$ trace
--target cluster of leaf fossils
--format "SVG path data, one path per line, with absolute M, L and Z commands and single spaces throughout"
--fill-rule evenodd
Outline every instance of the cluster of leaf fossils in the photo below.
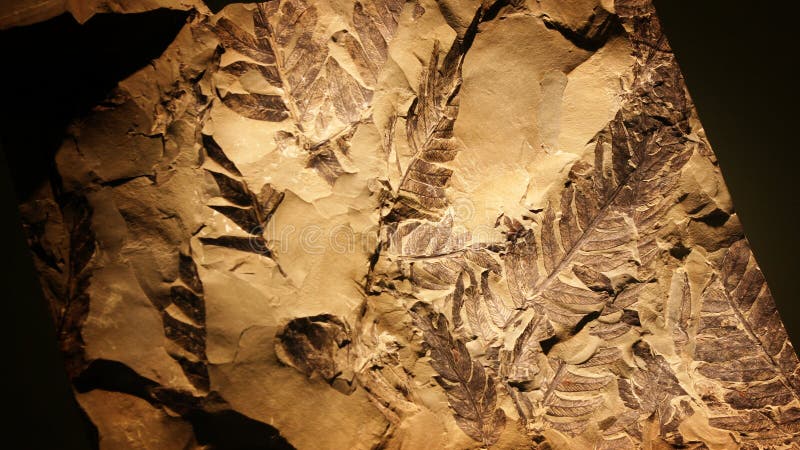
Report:
M 412 307 L 410 312 L 417 327 L 421 330 L 425 348 L 430 352 L 432 365 L 439 375 L 436 380 L 444 389 L 457 424 L 467 435 L 486 446 L 494 445 L 505 427 L 506 415 L 497 404 L 497 386 L 492 370 L 471 356 L 465 345 L 466 338 L 478 337 L 487 343 L 497 341 L 497 330 L 504 326 L 511 311 L 491 292 L 490 277 L 499 275 L 500 267 L 486 245 L 463 245 L 468 236 L 454 234 L 452 214 L 447 211 L 448 202 L 444 191 L 453 171 L 444 165 L 453 160 L 458 150 L 452 128 L 459 110 L 457 98 L 461 81 L 461 69 L 464 58 L 483 18 L 493 7 L 487 3 L 479 8 L 471 25 L 459 36 L 442 59 L 439 44 L 435 43 L 428 66 L 424 69 L 417 95 L 406 116 L 406 134 L 408 142 L 415 152 L 392 196 L 392 201 L 382 218 L 382 232 L 386 239 L 376 255 L 376 261 L 382 258 L 397 262 L 416 289 L 446 290 L 455 283 L 455 290 L 451 295 L 453 332 L 446 316 L 421 303 Z M 394 282 L 373 265 L 367 284 L 367 292 L 394 291 Z M 466 312 L 467 321 L 463 320 L 461 308 Z M 499 328 L 487 330 L 490 323 Z
M 447 297 L 453 328 L 448 341 L 457 346 L 465 339 L 478 338 L 485 345 L 487 362 L 516 405 L 520 418 L 573 435 L 579 435 L 600 409 L 601 393 L 614 386 L 610 381 L 624 372 L 615 367 L 623 362 L 613 347 L 614 339 L 629 340 L 640 324 L 633 306 L 642 282 L 637 278 L 655 258 L 663 218 L 674 203 L 681 170 L 693 152 L 684 134 L 686 123 L 684 91 L 678 78 L 660 84 L 658 74 L 678 72 L 670 55 L 661 51 L 661 42 L 640 58 L 633 83 L 615 119 L 594 138 L 595 154 L 572 165 L 561 199 L 549 205 L 535 220 L 536 228 L 514 227 L 505 246 L 459 245 L 467 240 L 454 235 L 445 189 L 453 170 L 446 167 L 458 151 L 451 131 L 457 118 L 461 63 L 484 13 L 498 5 L 484 5 L 464 36 L 460 36 L 441 63 L 437 46 L 426 70 L 416 98 L 406 118 L 408 141 L 416 153 L 403 175 L 388 213 L 382 217 L 387 241 L 381 257 L 396 260 L 404 278 L 410 279 L 414 289 L 453 290 Z M 588 352 L 583 361 L 569 361 L 548 352 L 555 344 L 582 332 L 611 343 Z M 486 417 L 450 399 L 459 425 L 467 432 L 497 422 L 485 421 L 463 425 L 463 417 Z M 511 299 L 499 297 L 492 288 L 492 279 L 504 276 Z M 435 338 L 416 320 L 430 349 L 448 339 Z M 510 350 L 501 349 L 503 335 L 516 337 Z M 379 289 L 393 290 L 392 280 L 378 280 Z M 627 277 L 611 278 L 607 273 L 630 273 Z M 441 374 L 446 368 L 439 361 L 433 367 Z M 446 320 L 436 319 L 439 328 L 449 325 Z M 603 324 L 594 320 L 604 316 Z
M 307 166 L 316 169 L 331 186 L 338 177 L 347 172 L 347 144 L 359 124 L 369 120 L 371 101 L 379 74 L 388 57 L 388 46 L 397 28 L 397 20 L 404 4 L 404 0 L 385 0 L 355 3 L 352 14 L 353 32 L 343 29 L 330 36 L 323 35 L 319 29 L 320 8 L 304 0 L 281 0 L 256 4 L 252 12 L 254 33 L 246 31 L 227 18 L 220 18 L 213 27 L 224 49 L 235 51 L 246 58 L 224 66 L 220 71 L 239 79 L 253 72 L 271 87 L 273 93 L 253 92 L 242 93 L 230 92 L 218 94 L 224 104 L 242 116 L 261 121 L 280 122 L 290 119 L 293 130 L 289 132 L 296 145 L 309 153 Z M 329 51 L 328 40 L 340 46 L 358 73 L 350 74 Z
M 199 239 L 202 244 L 230 248 L 235 250 L 259 254 L 273 259 L 279 271 L 283 272 L 264 238 L 267 224 L 285 196 L 266 183 L 258 193 L 254 193 L 241 178 L 242 174 L 236 166 L 226 155 L 212 136 L 202 135 L 203 154 L 228 173 L 205 169 L 214 180 L 224 203 L 208 204 L 210 208 L 221 213 L 249 236 L 223 235 L 214 237 L 204 236 Z M 179 277 L 170 288 L 168 300 L 155 303 L 161 312 L 165 335 L 176 346 L 169 349 L 170 355 L 177 361 L 192 384 L 201 392 L 208 392 L 209 380 L 206 352 L 206 317 L 204 291 L 194 259 L 191 255 L 181 252 L 179 256 Z
M 716 298 L 697 321 L 688 274 L 675 271 L 667 321 L 676 352 L 698 351 L 698 372 L 724 386 L 725 398 L 704 400 L 683 388 L 666 358 L 650 346 L 639 318 L 637 302 L 644 286 L 659 284 L 653 265 L 664 254 L 659 242 L 669 233 L 672 209 L 679 202 L 681 173 L 696 149 L 688 135 L 690 103 L 674 59 L 650 10 L 643 11 L 637 2 L 621 2 L 618 14 L 634 47 L 634 75 L 614 119 L 593 138 L 594 151 L 571 166 L 563 191 L 541 211 L 533 211 L 532 227 L 507 216 L 497 220 L 509 230 L 504 244 L 469 244 L 471 236 L 456 231 L 445 190 L 453 173 L 447 165 L 459 152 L 452 130 L 457 117 L 462 61 L 478 26 L 498 4 L 482 6 L 472 24 L 441 59 L 438 44 L 423 75 L 417 96 L 405 117 L 407 141 L 415 152 L 381 217 L 383 242 L 376 253 L 368 276 L 367 293 L 390 292 L 411 299 L 422 290 L 449 291 L 442 302 L 414 304 L 410 311 L 460 428 L 486 446 L 497 441 L 506 421 L 497 401 L 502 392 L 510 397 L 520 419 L 535 435 L 551 428 L 572 437 L 591 429 L 600 437 L 599 448 L 632 449 L 657 440 L 665 445 L 688 445 L 678 426 L 704 402 L 712 406 L 711 425 L 727 430 L 740 430 L 742 443 L 747 441 L 745 427 L 776 428 L 752 448 L 795 437 L 800 410 L 797 397 L 798 365 L 758 271 L 741 243 L 731 247 L 720 277 L 710 284 L 702 298 Z M 726 353 L 705 336 L 733 336 L 741 353 L 755 346 L 759 352 L 742 356 L 753 360 L 753 370 L 721 370 L 713 357 Z M 465 344 L 475 339 L 483 348 L 480 357 L 471 356 Z M 562 350 L 572 343 L 583 343 L 575 355 Z M 719 325 L 735 319 L 739 322 L 734 331 Z M 745 391 L 758 392 L 756 399 L 740 400 Z M 624 405 L 621 414 L 612 414 L 612 403 Z M 432 305 L 443 305 L 445 313 L 437 312 Z M 410 280 L 410 292 L 399 282 Z M 698 346 L 690 343 L 698 332 Z
M 585 382 L 571 382 L 563 389 L 566 363 L 541 363 L 549 346 L 584 329 L 609 346 L 640 326 L 634 307 L 640 285 L 635 279 L 612 280 L 603 274 L 633 259 L 639 273 L 645 273 L 658 252 L 656 241 L 663 226 L 662 219 L 674 203 L 679 175 L 693 151 L 686 138 L 688 104 L 676 64 L 651 16 L 637 11 L 631 27 L 639 56 L 632 87 L 615 120 L 597 137 L 594 167 L 582 162 L 574 165 L 561 199 L 559 216 L 546 210 L 537 233 L 515 239 L 503 262 L 511 290 L 536 311 L 499 372 L 524 379 L 526 371 L 558 367 L 540 379 L 539 400 L 545 421 L 566 434 L 579 434 L 586 421 L 579 418 L 603 385 L 597 371 Z M 723 400 L 691 398 L 678 382 L 668 362 L 641 339 L 631 346 L 637 365 L 632 370 L 601 347 L 583 365 L 602 355 L 602 364 L 591 364 L 616 378 L 617 394 L 626 407 L 621 415 L 598 421 L 605 448 L 634 448 L 655 439 L 674 445 L 686 445 L 677 427 L 702 402 L 719 412 L 709 422 L 718 429 L 739 430 L 742 442 L 759 449 L 797 438 L 799 364 L 780 323 L 773 301 L 744 240 L 732 245 L 707 290 L 698 325 L 691 318 L 693 313 L 691 289 L 686 273 L 677 273 L 678 295 L 671 323 L 676 351 L 684 352 L 693 333 L 698 332 L 695 358 L 704 362 L 697 367 L 701 374 L 721 381 L 727 391 Z M 719 358 L 733 355 L 752 360 L 746 369 L 724 369 Z M 579 391 L 588 386 L 587 393 L 565 402 L 559 400 L 553 409 L 553 391 Z M 534 333 L 541 322 L 553 327 L 553 331 Z M 565 422 L 553 420 L 553 416 L 572 418 Z M 748 437 L 751 431 L 761 431 L 756 437 Z
M 446 165 L 455 158 L 459 150 L 458 143 L 452 131 L 459 111 L 458 98 L 462 81 L 462 68 L 465 57 L 478 31 L 478 26 L 498 8 L 506 5 L 506 1 L 485 2 L 478 8 L 470 25 L 458 36 L 443 57 L 439 42 L 435 42 L 428 64 L 422 72 L 417 94 L 406 115 L 406 138 L 414 153 L 406 168 L 396 161 L 403 176 L 391 194 L 391 201 L 381 218 L 384 241 L 382 250 L 405 266 L 411 272 L 409 276 L 418 287 L 429 289 L 445 289 L 452 285 L 470 261 L 483 269 L 498 271 L 499 267 L 490 253 L 491 245 L 464 245 L 471 237 L 455 235 L 453 227 L 453 220 L 445 190 L 453 173 Z M 390 137 L 388 147 L 392 145 Z
M 516 374 L 529 368 L 531 358 L 523 355 L 526 347 L 539 345 L 536 340 L 548 339 L 563 340 L 581 330 L 586 321 L 609 308 L 626 308 L 636 302 L 637 273 L 645 273 L 658 252 L 657 242 L 667 211 L 674 205 L 681 170 L 694 151 L 683 134 L 686 128 L 686 112 L 673 108 L 687 105 L 682 84 L 678 78 L 659 82 L 661 75 L 678 73 L 672 54 L 661 51 L 660 37 L 654 36 L 658 44 L 645 52 L 635 67 L 635 78 L 614 120 L 595 137 L 594 161 L 578 161 L 571 169 L 559 203 L 548 205 L 538 221 L 538 229 L 516 238 L 510 244 L 504 258 L 505 273 L 511 294 L 525 309 L 534 308 L 535 313 L 528 323 L 545 323 L 553 330 L 531 338 L 532 333 L 521 333 L 520 339 L 528 340 L 527 344 L 518 340 L 511 355 L 506 358 L 503 372 Z M 611 279 L 605 273 L 631 273 L 627 277 Z

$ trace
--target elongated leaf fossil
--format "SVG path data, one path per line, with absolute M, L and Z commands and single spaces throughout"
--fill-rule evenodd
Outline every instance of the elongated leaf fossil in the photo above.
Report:
M 459 426 L 466 434 L 487 446 L 494 444 L 498 439 L 507 419 L 503 410 L 496 407 L 496 387 L 493 379 L 477 361 L 472 360 L 468 351 L 462 342 L 453 338 L 448 329 L 448 324 L 444 315 L 431 311 L 423 304 L 416 304 L 411 311 L 415 325 L 422 331 L 425 342 L 431 353 L 431 364 L 439 374 L 437 381 L 445 390 Z
M 710 402 L 714 416 L 709 420 L 715 425 L 741 433 L 744 441 L 755 441 L 767 446 L 782 440 L 796 438 L 797 431 L 793 424 L 798 411 L 792 404 L 798 400 L 798 376 L 800 368 L 795 352 L 785 333 L 768 287 L 760 270 L 753 260 L 747 241 L 741 240 L 731 246 L 724 257 L 719 275 L 715 275 L 704 290 L 696 340 L 695 356 L 699 363 L 697 370 L 702 376 L 720 381 L 723 394 Z M 730 358 L 735 358 L 738 364 L 729 364 Z M 748 434 L 755 431 L 762 432 L 753 437 Z

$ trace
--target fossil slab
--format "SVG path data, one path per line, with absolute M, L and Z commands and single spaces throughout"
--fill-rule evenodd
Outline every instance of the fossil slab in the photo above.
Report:
M 100 448 L 496 449 L 800 448 L 800 385 L 798 361 L 736 215 L 716 161 L 651 4 L 645 0 L 415 0 L 276 0 L 264 3 L 230 5 L 217 14 L 190 2 L 143 2 L 137 10 L 163 6 L 196 9 L 164 55 L 120 83 L 105 102 L 73 125 L 56 156 L 57 177 L 20 206 L 79 403 L 99 431 Z

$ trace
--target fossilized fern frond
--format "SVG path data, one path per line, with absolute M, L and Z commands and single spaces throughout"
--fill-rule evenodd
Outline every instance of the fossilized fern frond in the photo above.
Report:
M 595 353 L 585 361 L 576 361 L 570 364 L 560 358 L 548 357 L 546 367 L 553 373 L 546 385 L 542 388 L 543 393 L 540 405 L 543 411 L 542 420 L 547 428 L 554 428 L 568 435 L 574 436 L 582 433 L 586 428 L 593 417 L 608 410 L 604 404 L 602 394 L 609 386 L 613 377 L 605 367 L 617 361 L 619 354 L 612 349 Z M 610 355 L 616 358 L 609 361 Z
M 261 254 L 265 256 L 274 256 L 263 237 L 267 224 L 284 197 L 284 193 L 276 191 L 271 185 L 265 184 L 258 194 L 252 192 L 245 182 L 225 174 L 207 169 L 217 185 L 221 198 L 225 200 L 225 204 L 211 204 L 207 206 L 224 215 L 249 236 L 236 236 L 226 235 L 215 237 L 203 237 L 199 239 L 205 244 L 232 248 L 237 250 Z M 229 160 L 212 136 L 204 135 L 202 140 L 208 156 L 218 164 L 233 174 L 240 177 L 241 173 L 233 162 Z
M 206 350 L 206 309 L 203 285 L 200 279 L 195 261 L 190 255 L 180 253 L 178 268 L 179 277 L 170 288 L 170 302 L 161 308 L 162 320 L 166 337 L 176 344 L 179 349 L 170 351 L 170 355 L 177 361 L 187 377 L 194 386 L 202 391 L 207 391 L 210 383 L 208 374 Z
M 681 170 L 695 151 L 681 130 L 685 125 L 683 116 L 668 115 L 660 123 L 649 115 L 651 109 L 671 110 L 674 104 L 686 101 L 681 82 L 655 86 L 654 74 L 675 67 L 674 58 L 651 48 L 636 66 L 631 94 L 625 97 L 615 119 L 594 138 L 594 154 L 577 162 L 570 169 L 565 186 L 558 201 L 552 201 L 537 219 L 538 228 L 516 234 L 509 244 L 504 264 L 509 289 L 515 303 L 540 306 L 556 333 L 574 333 L 576 326 L 589 315 L 601 311 L 609 301 L 624 307 L 636 300 L 625 294 L 623 306 L 617 302 L 624 291 L 640 278 L 646 278 L 649 266 L 658 251 L 656 241 L 662 230 L 668 210 L 675 205 Z
M 66 242 L 69 246 L 65 251 L 68 259 L 62 267 L 54 260 L 50 259 L 51 268 L 58 270 L 61 279 L 45 292 L 51 294 L 53 305 L 53 314 L 62 351 L 66 354 L 67 371 L 71 376 L 83 369 L 84 360 L 83 341 L 80 330 L 89 313 L 89 299 L 86 293 L 90 280 L 90 271 L 97 246 L 91 224 L 94 212 L 92 206 L 84 196 L 68 196 L 61 209 L 65 228 Z
M 222 96 L 223 103 L 248 118 L 277 122 L 290 118 L 312 145 L 325 140 L 338 133 L 345 127 L 359 120 L 369 107 L 377 77 L 388 57 L 388 45 L 397 29 L 397 20 L 404 2 L 396 0 L 362 3 L 356 2 L 352 13 L 353 33 L 341 29 L 332 36 L 325 35 L 321 28 L 319 7 L 304 0 L 283 0 L 258 4 L 253 10 L 253 33 L 246 31 L 226 18 L 220 18 L 214 28 L 223 47 L 247 57 L 253 61 L 236 61 L 220 69 L 236 77 L 253 70 L 275 89 L 275 95 L 253 92 L 245 94 L 231 93 Z M 327 43 L 331 39 L 343 47 L 362 78 L 361 82 L 343 68 L 342 63 L 330 54 Z
M 673 370 L 664 357 L 654 352 L 647 342 L 641 340 L 632 344 L 632 352 L 636 362 L 633 372 L 627 377 L 620 377 L 617 381 L 617 392 L 627 410 L 618 416 L 602 424 L 604 438 L 609 441 L 622 437 L 627 441 L 636 442 L 639 446 L 646 445 L 647 438 L 643 433 L 643 424 L 658 428 L 659 440 L 671 441 L 671 444 L 680 445 L 684 444 L 683 439 L 678 430 L 678 425 L 686 416 L 691 415 L 692 411 L 686 391 L 681 386 Z M 656 418 L 654 424 L 647 421 L 652 418 Z M 682 398 L 679 402 L 674 401 L 675 398 Z
M 445 190 L 453 173 L 446 164 L 454 159 L 458 151 L 457 142 L 453 135 L 453 125 L 458 113 L 458 93 L 461 82 L 461 70 L 464 56 L 470 45 L 485 9 L 479 9 L 471 26 L 464 37 L 457 39 L 442 59 L 438 41 L 434 45 L 428 65 L 422 74 L 416 98 L 409 109 L 406 122 L 406 138 L 415 153 L 405 170 L 394 195 L 394 202 L 383 220 L 388 237 L 387 248 L 392 257 L 409 265 L 410 276 L 415 288 L 439 290 L 448 290 L 462 274 L 468 274 L 472 282 L 465 301 L 457 300 L 456 304 L 465 306 L 473 334 L 490 340 L 491 335 L 496 334 L 482 318 L 491 314 L 496 324 L 508 320 L 510 315 L 498 297 L 489 292 L 489 299 L 484 303 L 481 288 L 476 281 L 478 275 L 490 271 L 498 274 L 501 269 L 493 254 L 498 251 L 485 243 L 470 243 L 470 233 L 459 233 L 453 227 L 453 220 Z
M 488 374 L 481 364 L 472 359 L 464 343 L 451 335 L 447 320 L 443 314 L 434 312 L 429 306 L 423 303 L 418 303 L 410 310 L 415 326 L 421 330 L 426 348 L 430 351 L 431 365 L 439 375 L 436 380 L 445 391 L 457 423 L 462 430 L 473 439 L 489 446 L 497 442 L 506 422 L 505 412 L 497 407 L 497 396 L 494 378 Z
M 406 139 L 415 153 L 407 167 L 403 169 L 403 176 L 399 184 L 391 210 L 384 219 L 386 223 L 398 223 L 408 219 L 418 219 L 439 220 L 448 203 L 445 193 L 445 189 L 453 173 L 445 164 L 452 161 L 460 149 L 453 133 L 453 127 L 458 114 L 458 95 L 462 80 L 462 70 L 464 59 L 478 31 L 478 26 L 484 19 L 492 5 L 500 5 L 506 2 L 484 2 L 476 12 L 471 23 L 462 36 L 458 36 L 444 57 L 440 56 L 441 50 L 439 42 L 435 42 L 428 65 L 422 73 L 416 96 L 406 115 Z
M 463 56 L 461 46 L 456 42 L 440 67 L 440 45 L 436 41 L 427 67 L 422 74 L 417 96 L 409 109 L 406 130 L 407 139 L 415 154 L 405 171 L 398 187 L 397 199 L 386 219 L 390 222 L 397 222 L 411 218 L 423 218 L 435 220 L 440 217 L 440 211 L 448 205 L 445 193 L 445 189 L 452 175 L 452 170 L 442 165 L 453 160 L 458 150 L 457 143 L 453 136 L 453 125 L 458 112 L 458 107 L 454 97 L 461 82 L 461 67 Z M 448 65 L 454 65 L 454 69 L 447 71 Z
M 551 322 L 566 327 L 573 327 L 587 312 L 599 309 L 617 289 L 605 274 L 623 269 L 633 261 L 637 267 L 648 261 L 642 258 L 643 251 L 650 252 L 666 208 L 674 204 L 675 189 L 681 168 L 691 155 L 691 148 L 668 130 L 658 130 L 649 136 L 634 136 L 626 127 L 624 114 L 620 113 L 608 129 L 597 137 L 593 164 L 581 160 L 572 167 L 559 204 L 552 204 L 542 215 L 538 232 L 530 234 L 511 243 L 506 262 L 510 290 L 518 303 L 539 303 L 546 311 Z M 636 267 L 632 267 L 631 279 L 636 277 Z
M 711 280 L 701 296 L 701 310 L 696 339 L 695 358 L 700 362 L 696 372 L 719 385 L 719 392 L 706 401 L 716 414 L 710 420 L 712 426 L 737 432 L 743 441 L 749 441 L 747 434 L 758 431 L 760 448 L 769 448 L 770 440 L 797 439 L 800 420 L 800 363 L 782 325 L 771 294 L 761 271 L 755 262 L 747 241 L 742 239 L 730 247 L 719 269 L 720 273 Z
M 352 15 L 352 33 L 345 28 L 330 36 L 324 33 L 318 6 L 303 0 L 282 0 L 257 4 L 253 11 L 253 34 L 223 17 L 213 27 L 224 49 L 234 51 L 249 59 L 235 61 L 220 68 L 222 72 L 239 79 L 253 73 L 270 87 L 269 93 L 256 90 L 247 93 L 229 92 L 219 94 L 224 104 L 244 117 L 262 121 L 279 122 L 290 119 L 290 134 L 296 134 L 299 147 L 309 152 L 307 167 L 315 168 L 331 186 L 340 175 L 350 172 L 336 148 L 347 146 L 358 124 L 369 119 L 372 98 L 377 79 L 388 57 L 388 45 L 396 32 L 398 17 L 404 4 L 403 0 L 389 0 L 354 4 Z M 329 50 L 328 44 L 330 40 L 344 48 L 347 61 L 339 61 Z M 356 67 L 358 75 L 349 73 L 343 66 Z

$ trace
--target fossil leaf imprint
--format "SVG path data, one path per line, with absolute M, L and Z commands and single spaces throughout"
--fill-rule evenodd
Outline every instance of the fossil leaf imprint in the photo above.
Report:
M 447 321 L 444 315 L 431 311 L 423 304 L 416 304 L 411 311 L 416 326 L 422 331 L 424 340 L 431 353 L 431 365 L 439 374 L 437 381 L 445 391 L 459 427 L 472 438 L 488 446 L 496 442 L 506 422 L 506 417 L 502 409 L 496 407 L 496 389 L 493 377 L 487 374 L 482 365 L 472 359 L 463 342 L 453 338 L 449 331 Z
M 718 381 L 722 389 L 719 396 L 714 398 L 710 405 L 715 413 L 710 423 L 741 433 L 743 441 L 764 441 L 765 446 L 796 435 L 796 419 L 800 410 L 797 406 L 800 368 L 795 352 L 787 337 L 762 273 L 756 264 L 746 241 L 740 240 L 727 251 L 718 275 L 711 280 L 703 293 L 701 311 L 697 331 L 695 357 L 699 362 L 697 370 L 702 376 Z M 748 434 L 754 432 L 761 432 L 752 437 Z M 731 364 L 730 359 L 735 359 L 737 364 Z
M 252 60 L 234 62 L 221 68 L 222 72 L 238 77 L 252 72 L 257 74 L 276 91 L 270 94 L 256 92 L 220 94 L 222 102 L 237 113 L 255 120 L 278 122 L 290 119 L 297 135 L 298 145 L 309 152 L 308 166 L 314 168 L 331 184 L 346 171 L 340 161 L 347 156 L 339 150 L 345 146 L 359 123 L 368 119 L 373 92 L 379 74 L 388 56 L 388 45 L 397 29 L 397 20 L 404 4 L 404 0 L 383 0 L 375 2 L 355 3 L 352 13 L 352 30 L 343 29 L 330 36 L 321 33 L 320 7 L 305 0 L 283 0 L 257 4 L 252 13 L 253 34 L 228 19 L 222 17 L 214 28 L 223 47 L 237 52 Z M 329 51 L 328 40 L 343 48 L 351 64 L 357 69 L 360 80 L 343 68 L 341 63 Z
M 223 173 L 207 170 L 214 180 L 219 189 L 221 197 L 229 203 L 220 205 L 213 204 L 208 206 L 224 215 L 250 236 L 246 237 L 225 235 L 217 237 L 202 237 L 200 241 L 206 244 L 232 248 L 238 250 L 260 254 L 267 256 L 274 256 L 263 236 L 267 224 L 284 197 L 284 193 L 278 192 L 268 183 L 264 184 L 260 192 L 256 194 L 250 190 L 246 184 Z M 212 136 L 203 135 L 204 146 L 209 157 L 234 175 L 241 176 L 240 172 L 233 162 L 229 160 Z

